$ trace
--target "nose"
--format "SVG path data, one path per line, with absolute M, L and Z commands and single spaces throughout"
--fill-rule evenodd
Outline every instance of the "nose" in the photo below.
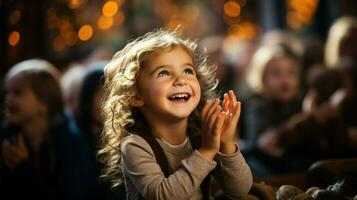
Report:
M 174 83 L 175 86 L 182 86 L 187 85 L 186 79 L 182 76 L 177 76 Z

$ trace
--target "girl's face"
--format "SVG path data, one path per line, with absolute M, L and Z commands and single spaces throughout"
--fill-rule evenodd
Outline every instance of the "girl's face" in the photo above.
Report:
M 141 69 L 137 83 L 138 84 L 139 96 L 137 101 L 137 105 L 146 118 L 150 121 L 163 121 L 161 120 L 173 121 L 187 118 L 191 114 L 198 104 L 201 96 L 201 91 L 198 79 L 197 78 L 191 55 L 182 47 L 178 46 L 171 48 L 167 48 L 158 52 L 154 52 L 146 56 L 143 67 Z
M 19 76 L 14 76 L 6 81 L 5 86 L 5 118 L 6 122 L 10 124 L 23 126 L 40 116 L 42 116 L 47 113 L 47 108 L 45 104 L 40 101 L 35 95 L 29 84 L 25 81 L 23 77 Z
M 299 67 L 297 63 L 292 59 L 288 57 L 284 57 L 275 59 L 269 62 L 264 73 L 263 82 L 264 87 L 264 91 L 267 95 L 277 99 L 281 101 L 288 101 L 294 98 L 298 95 L 300 87 L 300 76 Z

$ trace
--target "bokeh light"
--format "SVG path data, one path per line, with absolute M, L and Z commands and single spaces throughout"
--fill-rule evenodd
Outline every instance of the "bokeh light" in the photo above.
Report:
M 106 2 L 103 6 L 102 11 L 103 15 L 107 17 L 111 17 L 115 15 L 116 14 L 118 10 L 118 6 L 117 2 L 113 1 L 110 1 Z
M 93 28 L 89 25 L 83 25 L 79 30 L 78 35 L 79 39 L 83 41 L 87 41 L 88 40 L 92 37 L 93 33 Z
M 8 42 L 10 46 L 16 46 L 19 42 L 21 37 L 19 32 L 18 31 L 14 31 L 10 33 L 8 38 Z
M 105 30 L 111 28 L 113 24 L 113 17 L 100 16 L 97 22 L 97 25 L 100 29 Z
M 224 12 L 227 16 L 232 17 L 236 17 L 240 15 L 241 9 L 240 5 L 237 2 L 233 1 L 227 1 L 224 5 Z

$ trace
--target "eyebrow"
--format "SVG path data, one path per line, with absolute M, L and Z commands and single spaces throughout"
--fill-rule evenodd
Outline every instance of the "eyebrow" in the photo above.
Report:
M 166 67 L 170 67 L 172 65 L 161 65 L 157 67 L 150 73 L 151 76 L 157 71 L 161 69 Z M 187 66 L 188 65 L 195 69 L 192 63 L 185 63 L 181 66 Z

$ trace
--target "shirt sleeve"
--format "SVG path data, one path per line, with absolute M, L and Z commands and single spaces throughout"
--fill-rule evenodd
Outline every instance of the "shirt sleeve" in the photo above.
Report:
M 121 151 L 123 166 L 123 171 L 126 181 L 132 182 L 132 186 L 128 186 L 127 190 L 129 194 L 135 192 L 142 195 L 146 199 L 189 199 L 191 195 L 200 189 L 200 185 L 203 180 L 216 166 L 216 162 L 205 159 L 198 151 L 194 151 L 191 156 L 183 160 L 180 167 L 168 177 L 166 178 L 157 162 L 154 154 L 147 142 L 139 136 L 132 135 L 125 138 L 121 145 Z
M 231 199 L 244 199 L 248 193 L 253 183 L 253 180 L 251 171 L 245 160 L 238 147 L 237 146 L 237 151 L 232 154 L 225 154 L 218 152 L 215 158 L 218 167 L 214 170 L 213 175 L 215 179 L 227 197 Z

